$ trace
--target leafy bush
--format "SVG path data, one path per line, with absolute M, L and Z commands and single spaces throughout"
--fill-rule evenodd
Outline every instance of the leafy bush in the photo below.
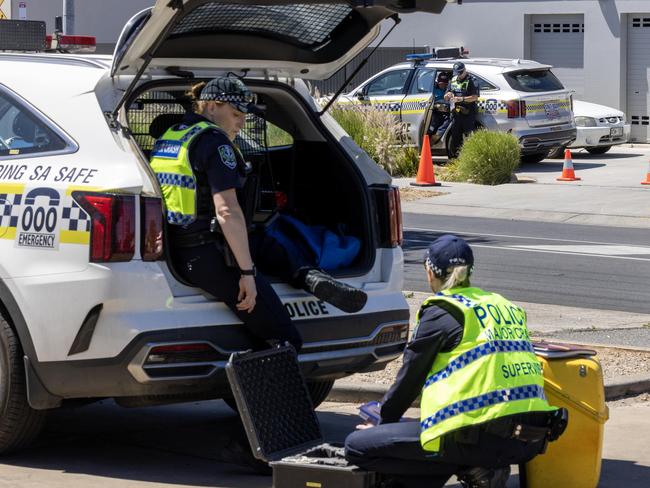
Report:
M 413 176 L 417 170 L 419 156 L 416 149 L 406 145 L 405 130 L 405 125 L 397 121 L 392 114 L 374 109 L 363 105 L 335 103 L 330 109 L 332 115 L 353 140 L 373 159 L 383 168 L 393 176 Z
M 520 157 L 520 151 L 516 137 L 509 133 L 478 130 L 466 138 L 458 158 L 449 165 L 445 174 L 446 179 L 452 181 L 465 181 L 478 184 L 495 185 L 509 182 L 513 172 L 519 165 Z

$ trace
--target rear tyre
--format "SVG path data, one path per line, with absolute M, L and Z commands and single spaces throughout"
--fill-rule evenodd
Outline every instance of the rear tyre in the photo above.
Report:
M 44 424 L 46 412 L 32 409 L 27 400 L 26 382 L 22 349 L 18 339 L 12 328 L 4 318 L 0 316 L 0 454 L 5 454 L 28 446 L 34 438 L 38 435 Z
M 523 155 L 521 157 L 521 162 L 525 164 L 538 163 L 547 158 L 548 154 L 548 152 L 542 152 L 544 153 L 539 153 Z
M 603 154 L 607 152 L 611 149 L 612 146 L 600 146 L 596 147 L 587 147 L 585 150 L 591 154 Z
M 307 382 L 307 386 L 314 408 L 316 408 L 326 400 L 334 385 L 334 380 L 312 380 Z
M 566 148 L 565 146 L 561 146 L 559 147 L 554 149 L 550 151 L 547 157 L 547 158 L 552 159 L 563 159 L 564 157 L 564 152 Z

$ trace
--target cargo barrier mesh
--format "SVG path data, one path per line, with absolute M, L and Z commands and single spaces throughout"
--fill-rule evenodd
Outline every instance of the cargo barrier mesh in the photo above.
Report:
M 213 1 L 197 8 L 186 16 L 174 29 L 171 36 L 219 31 L 226 32 L 253 32 L 271 37 L 281 37 L 299 44 L 311 46 L 319 44 L 328 39 L 331 33 L 348 15 L 352 10 L 349 5 L 323 4 L 258 5 L 228 4 Z
M 147 154 L 151 151 L 156 140 L 150 133 L 152 123 L 156 120 L 156 124 L 164 123 L 162 132 L 176 123 L 180 122 L 184 114 L 191 110 L 192 103 L 185 94 L 185 90 L 165 90 L 163 91 L 148 91 L 132 102 L 127 111 L 127 120 L 133 137 L 141 149 Z M 245 156 L 257 155 L 265 153 L 267 147 L 266 138 L 266 122 L 264 118 L 248 113 L 245 126 L 235 141 Z M 167 116 L 156 119 L 166 113 Z
M 294 450 L 300 446 L 313 445 L 322 439 L 320 427 L 312 406 L 308 391 L 300 371 L 295 352 L 290 346 L 269 351 L 254 353 L 234 358 L 229 369 L 229 381 L 233 383 L 231 376 L 235 376 L 233 391 L 239 390 L 246 407 L 244 423 L 250 423 L 254 430 L 261 453 L 265 459 L 274 459 L 278 453 Z

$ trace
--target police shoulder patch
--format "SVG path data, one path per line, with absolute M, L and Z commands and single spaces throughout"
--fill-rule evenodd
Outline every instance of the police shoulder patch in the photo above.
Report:
M 218 149 L 219 154 L 224 165 L 231 169 L 235 169 L 237 164 L 236 157 L 235 153 L 233 149 L 230 145 L 220 145 Z

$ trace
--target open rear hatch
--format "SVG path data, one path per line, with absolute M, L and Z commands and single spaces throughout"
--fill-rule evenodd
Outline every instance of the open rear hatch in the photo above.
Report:
M 141 12 L 131 19 L 122 32 L 116 47 L 111 76 L 134 76 L 134 83 L 143 74 L 168 74 L 177 70 L 191 71 L 214 68 L 237 71 L 248 70 L 265 73 L 269 77 L 297 77 L 309 79 L 324 79 L 330 77 L 366 47 L 379 34 L 381 21 L 397 13 L 419 10 L 439 14 L 448 0 L 378 0 L 334 1 L 326 0 L 293 2 L 277 0 L 157 0 L 153 7 Z

